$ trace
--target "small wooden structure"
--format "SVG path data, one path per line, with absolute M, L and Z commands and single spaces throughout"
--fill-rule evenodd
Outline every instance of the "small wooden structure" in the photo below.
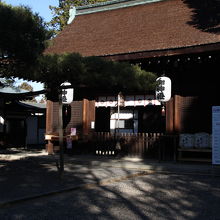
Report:
M 26 91 L 21 91 L 14 89 L 10 87 L 0 88 L 0 120 L 1 118 L 0 125 L 0 145 L 4 147 L 8 147 L 12 146 L 17 147 L 25 147 L 29 145 L 41 146 L 45 144 L 44 136 L 45 132 L 46 116 L 45 118 L 46 112 L 46 105 L 39 103 L 27 102 L 17 101 L 24 99 L 33 95 L 33 94 Z

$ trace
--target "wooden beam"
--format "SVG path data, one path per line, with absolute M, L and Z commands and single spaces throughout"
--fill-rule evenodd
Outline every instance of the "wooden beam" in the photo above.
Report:
M 102 57 L 109 60 L 115 60 L 120 61 L 120 60 L 124 61 L 129 60 L 136 60 L 138 59 L 149 58 L 164 57 L 180 55 L 189 54 L 195 54 L 199 53 L 210 52 L 219 51 L 220 49 L 220 43 L 212 43 L 214 44 L 209 44 L 197 46 L 193 46 L 178 48 L 173 48 L 161 50 L 143 51 L 130 53 L 120 54 L 111 54 L 103 56 Z

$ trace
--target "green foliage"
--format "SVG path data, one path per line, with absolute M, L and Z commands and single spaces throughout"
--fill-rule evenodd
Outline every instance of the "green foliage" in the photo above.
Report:
M 38 14 L 34 14 L 28 7 L 14 7 L 0 3 L 0 47 L 1 51 L 7 54 L 7 56 L 16 58 L 25 61 L 34 61 L 38 56 L 38 55 L 42 53 L 46 47 L 46 42 L 50 37 L 51 32 L 47 30 L 45 22 L 42 19 Z
M 156 75 L 153 73 L 144 71 L 137 65 L 132 65 L 126 62 L 119 62 L 109 61 L 102 58 L 96 57 L 83 57 L 78 54 L 73 53 L 69 54 L 65 54 L 59 55 L 55 54 L 42 56 L 39 60 L 38 68 L 35 71 L 35 80 L 37 80 L 45 82 L 46 87 L 53 91 L 53 95 L 58 95 L 55 94 L 59 87 L 62 82 L 69 81 L 74 88 L 81 88 L 83 87 L 88 89 L 91 91 L 95 90 L 110 91 L 116 94 L 120 91 L 125 92 L 145 92 L 153 90 L 155 86 Z
M 32 12 L 30 8 L 24 6 L 14 7 L 0 2 L 0 74 L 5 76 L 14 74 L 18 76 L 20 72 L 24 71 L 28 66 L 33 64 L 36 60 L 39 55 L 44 51 L 47 45 L 47 42 L 51 37 L 52 32 L 48 30 L 46 24 L 43 20 L 39 15 Z
M 50 88 L 53 87 L 57 88 L 65 81 L 71 81 L 78 85 L 81 81 L 81 74 L 82 76 L 84 71 L 83 62 L 83 58 L 78 54 L 73 54 L 75 53 L 71 54 L 65 54 L 57 55 L 59 54 L 41 56 L 39 59 L 38 66 L 35 70 L 35 79 L 45 82 L 46 86 Z
M 81 6 L 89 4 L 93 4 L 101 2 L 105 2 L 109 0 L 65 0 L 58 7 L 53 6 L 49 6 L 50 9 L 53 15 L 53 16 L 52 20 L 48 23 L 54 30 L 55 34 L 59 33 L 67 24 L 67 22 L 69 18 L 69 11 L 71 7 L 76 6 Z
M 90 85 L 88 86 L 96 89 L 101 88 L 105 90 L 110 90 L 112 89 L 118 92 L 121 91 L 143 91 L 149 91 L 154 89 L 155 85 L 156 75 L 150 72 L 143 71 L 138 65 L 132 65 L 126 62 L 119 62 L 104 60 L 103 58 L 95 57 L 86 57 L 85 60 L 86 74 L 83 79 L 85 85 Z

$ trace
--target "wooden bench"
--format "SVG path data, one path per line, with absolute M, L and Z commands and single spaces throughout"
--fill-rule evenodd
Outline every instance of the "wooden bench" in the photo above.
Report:
M 204 162 L 210 162 L 212 161 L 212 157 L 211 152 L 212 154 L 212 149 L 210 148 L 178 148 L 177 151 L 177 160 L 180 161 L 187 161 Z M 185 154 L 185 153 L 189 153 L 191 152 L 193 156 L 197 154 L 197 155 L 200 154 L 198 157 L 190 157 Z M 202 157 L 201 155 L 203 154 L 207 156 L 206 157 Z

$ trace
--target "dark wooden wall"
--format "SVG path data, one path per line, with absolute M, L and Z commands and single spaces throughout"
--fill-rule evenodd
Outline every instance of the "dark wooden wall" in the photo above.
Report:
M 170 101 L 166 105 L 166 131 L 169 133 L 187 133 L 206 132 L 211 133 L 212 123 L 212 105 L 216 104 L 212 101 L 211 97 L 208 101 L 201 96 L 186 96 L 174 95 Z
M 70 134 L 70 128 L 76 128 L 77 134 L 80 135 L 88 135 L 91 129 L 91 121 L 95 121 L 95 101 L 90 101 L 85 99 L 81 101 L 74 101 L 70 104 L 71 106 L 71 118 L 65 129 L 66 134 Z M 59 109 L 58 102 L 47 101 L 47 110 L 46 129 L 46 133 L 49 134 L 58 134 L 59 122 L 58 111 Z

